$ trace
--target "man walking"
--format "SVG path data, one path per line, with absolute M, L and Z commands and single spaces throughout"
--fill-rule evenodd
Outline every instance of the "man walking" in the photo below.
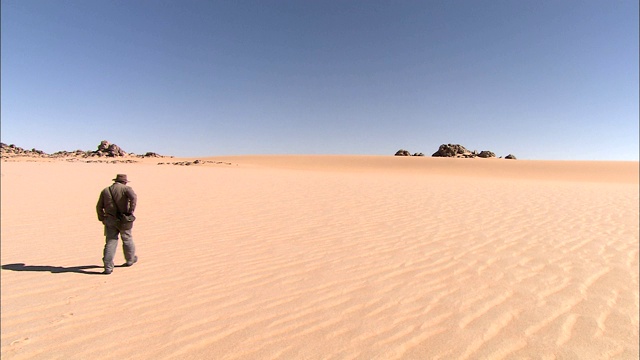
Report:
M 135 245 L 132 238 L 131 226 L 117 226 L 118 214 L 123 213 L 133 214 L 135 210 L 137 202 L 137 196 L 131 187 L 126 185 L 128 182 L 126 174 L 117 174 L 112 185 L 102 190 L 96 207 L 98 218 L 104 225 L 104 233 L 106 240 L 103 254 L 104 270 L 103 274 L 112 274 L 114 266 L 113 261 L 117 247 L 119 234 L 122 240 L 124 255 L 126 262 L 123 266 L 130 266 L 137 262 L 138 258 L 135 253 Z

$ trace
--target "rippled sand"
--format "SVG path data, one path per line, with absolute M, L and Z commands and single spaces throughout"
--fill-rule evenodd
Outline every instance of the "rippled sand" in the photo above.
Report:
M 213 161 L 197 166 L 155 165 L 160 161 L 148 159 L 136 164 L 114 164 L 10 161 L 1 165 L 1 355 L 3 359 L 553 359 L 638 359 L 639 191 L 637 162 L 576 162 L 365 156 L 239 156 L 203 159 Z M 99 192 L 118 173 L 127 173 L 139 199 L 134 235 L 140 261 L 131 268 L 117 267 L 111 276 L 100 275 L 103 237 L 94 209 Z M 120 250 L 115 263 L 125 262 Z

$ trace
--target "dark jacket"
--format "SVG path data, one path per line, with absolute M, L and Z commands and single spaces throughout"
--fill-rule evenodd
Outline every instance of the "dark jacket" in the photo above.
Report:
M 105 216 L 112 216 L 116 217 L 119 209 L 124 213 L 133 213 L 135 210 L 137 202 L 137 196 L 131 187 L 121 183 L 116 182 L 112 185 L 102 190 L 100 194 L 98 202 L 96 206 L 98 220 L 103 221 Z M 111 195 L 111 194 L 113 194 L 113 199 Z

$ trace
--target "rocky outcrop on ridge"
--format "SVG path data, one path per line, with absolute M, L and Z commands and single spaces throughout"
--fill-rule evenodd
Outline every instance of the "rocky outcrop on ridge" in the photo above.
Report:
M 34 148 L 30 150 L 26 150 L 20 147 L 13 145 L 14 144 L 8 145 L 0 142 L 0 155 L 3 157 L 21 156 L 36 157 L 44 157 L 48 155 L 40 150 Z
M 91 152 L 89 151 L 77 150 L 75 151 L 70 151 L 72 152 L 66 151 L 59 151 L 49 155 L 49 157 L 56 158 L 78 157 L 85 157 L 90 156 Z
M 400 149 L 395 154 L 395 156 L 424 156 L 424 154 L 422 153 L 415 153 L 412 155 L 408 150 Z
M 144 154 L 143 157 L 156 157 L 161 158 L 165 156 L 163 156 L 153 152 L 148 152 Z
M 162 158 L 169 157 L 160 155 L 154 152 L 148 152 L 143 155 L 137 155 L 133 153 L 128 153 L 119 146 L 104 140 L 100 142 L 95 151 L 85 151 L 81 150 L 69 151 L 59 151 L 52 154 L 48 154 L 41 150 L 34 149 L 26 150 L 13 144 L 9 145 L 0 142 L 0 154 L 4 161 L 10 158 L 31 158 L 54 159 L 62 159 L 68 161 L 78 161 L 89 158 L 112 158 L 115 160 L 86 160 L 86 162 L 124 162 L 128 163 L 137 161 L 130 158 L 148 158 L 146 157 Z
M 103 140 L 98 146 L 97 150 L 92 152 L 90 156 L 97 156 L 118 157 L 125 156 L 128 154 L 121 148 L 115 144 L 110 144 L 107 140 Z
M 432 154 L 432 157 L 443 157 L 466 158 L 494 158 L 497 156 L 494 152 L 486 150 L 479 152 L 475 150 L 471 151 L 467 149 L 463 146 L 459 144 L 442 144 L 436 152 Z M 412 155 L 408 150 L 400 149 L 395 154 L 395 156 L 424 156 L 424 153 L 415 153 Z M 505 159 L 516 159 L 515 155 L 509 154 Z
M 475 157 L 478 155 L 475 150 L 472 152 L 468 150 L 463 146 L 458 144 L 442 144 L 436 152 L 432 154 L 432 157 L 453 157 L 470 158 Z
M 496 156 L 496 154 L 490 151 L 481 151 L 477 156 L 481 158 L 495 158 Z
M 431 156 L 436 157 L 444 157 L 467 158 L 494 158 L 497 156 L 494 152 L 486 150 L 479 152 L 475 151 L 470 151 L 463 146 L 459 144 L 442 144 L 436 152 Z

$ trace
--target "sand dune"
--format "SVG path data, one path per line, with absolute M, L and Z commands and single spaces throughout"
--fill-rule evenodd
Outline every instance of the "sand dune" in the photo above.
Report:
M 194 166 L 159 165 L 152 158 L 135 164 L 95 164 L 60 162 L 2 162 L 1 335 L 0 354 L 3 359 L 594 359 L 637 359 L 639 355 L 638 236 L 638 162 L 576 162 L 359 156 L 229 156 L 208 159 L 223 162 Z M 127 173 L 139 199 L 134 236 L 141 261 L 130 269 L 117 267 L 111 276 L 100 275 L 103 236 L 94 211 L 98 193 L 118 173 Z M 120 250 L 115 263 L 125 262 Z

